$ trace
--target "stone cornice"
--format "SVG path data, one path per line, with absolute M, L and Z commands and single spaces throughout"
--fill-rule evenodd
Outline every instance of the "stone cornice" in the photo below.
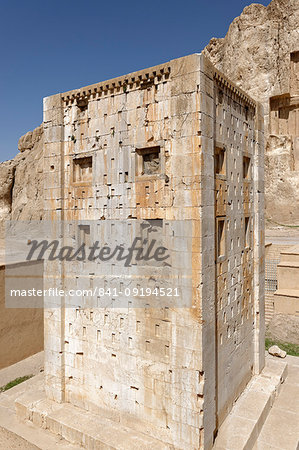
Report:
M 90 97 L 94 97 L 121 92 L 126 92 L 136 88 L 145 88 L 153 84 L 168 80 L 170 76 L 171 68 L 168 63 L 156 66 L 119 77 L 74 90 L 66 92 L 62 94 L 62 100 L 67 103 L 80 99 L 89 99 Z
M 217 83 L 224 88 L 228 89 L 231 93 L 247 104 L 247 105 L 252 107 L 255 109 L 257 103 L 250 97 L 241 89 L 235 85 L 235 84 L 228 80 L 226 76 L 220 72 L 218 70 L 214 69 L 214 78 Z

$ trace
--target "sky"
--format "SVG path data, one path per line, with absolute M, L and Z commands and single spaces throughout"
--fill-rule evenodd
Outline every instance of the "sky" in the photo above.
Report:
M 12 158 L 18 153 L 17 145 L 19 137 L 38 126 L 42 121 L 42 98 L 56 93 L 78 88 L 168 61 L 172 59 L 201 51 L 212 37 L 224 37 L 232 20 L 240 14 L 244 8 L 253 2 L 245 0 L 174 0 L 128 1 L 62 0 L 43 1 L 39 0 L 0 0 L 0 59 L 2 68 L 0 74 L 0 162 Z M 271 0 L 255 1 L 266 6 Z

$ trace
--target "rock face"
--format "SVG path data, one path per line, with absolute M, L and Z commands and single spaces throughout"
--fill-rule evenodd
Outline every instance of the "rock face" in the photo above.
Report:
M 4 239 L 4 234 L 5 220 L 41 220 L 43 215 L 43 129 L 41 125 L 32 132 L 28 133 L 20 139 L 18 146 L 21 152 L 13 159 L 0 164 L 0 238 Z
M 245 8 L 241 16 L 233 21 L 225 38 L 221 39 L 212 39 L 204 51 L 205 55 L 211 60 L 214 65 L 254 98 L 263 104 L 265 113 L 266 157 L 266 173 L 265 177 L 266 185 L 266 217 L 271 218 L 281 223 L 299 223 L 299 201 L 298 197 L 299 177 L 299 172 L 293 171 L 291 162 L 292 152 L 291 144 L 286 137 L 276 138 L 274 143 L 269 136 L 269 97 L 290 92 L 290 53 L 299 50 L 299 13 L 298 0 L 274 0 L 266 7 L 259 4 L 253 4 Z
M 11 213 L 12 205 L 12 195 L 14 183 L 15 169 L 15 165 L 14 160 L 5 162 L 0 165 L 0 217 L 3 218 L 7 217 Z
M 31 131 L 27 132 L 25 135 L 20 138 L 18 144 L 18 148 L 20 152 L 23 152 L 27 150 L 31 150 L 39 141 L 42 137 L 43 133 L 43 127 L 42 125 Z
M 265 161 L 266 171 L 266 216 L 280 223 L 295 224 L 299 223 L 299 172 L 293 169 L 293 152 L 292 143 L 288 136 L 270 136 L 269 127 L 269 97 L 289 92 L 290 66 L 290 53 L 299 49 L 299 13 L 298 0 L 273 0 L 267 7 L 259 4 L 253 4 L 245 8 L 242 14 L 233 21 L 225 38 L 219 39 L 213 38 L 203 52 L 212 62 L 219 69 L 254 98 L 263 104 L 265 113 L 266 151 Z M 43 137 L 43 128 L 41 126 L 21 137 L 18 144 L 20 152 L 13 160 L 0 164 L 0 222 L 9 217 L 22 219 L 39 218 L 42 214 L 42 199 L 41 195 L 42 173 L 41 157 Z

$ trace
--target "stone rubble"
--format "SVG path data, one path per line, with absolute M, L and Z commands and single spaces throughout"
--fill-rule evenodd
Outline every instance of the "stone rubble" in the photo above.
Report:
M 269 354 L 277 357 L 284 358 L 286 357 L 287 353 L 281 349 L 276 345 L 269 347 L 268 352 Z

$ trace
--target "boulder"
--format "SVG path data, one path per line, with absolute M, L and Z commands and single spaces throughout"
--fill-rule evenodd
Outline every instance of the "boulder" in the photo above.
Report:
M 273 345 L 275 346 L 271 346 L 268 350 L 268 353 L 272 355 L 277 357 L 284 358 L 286 357 L 287 353 L 281 349 L 276 345 Z

